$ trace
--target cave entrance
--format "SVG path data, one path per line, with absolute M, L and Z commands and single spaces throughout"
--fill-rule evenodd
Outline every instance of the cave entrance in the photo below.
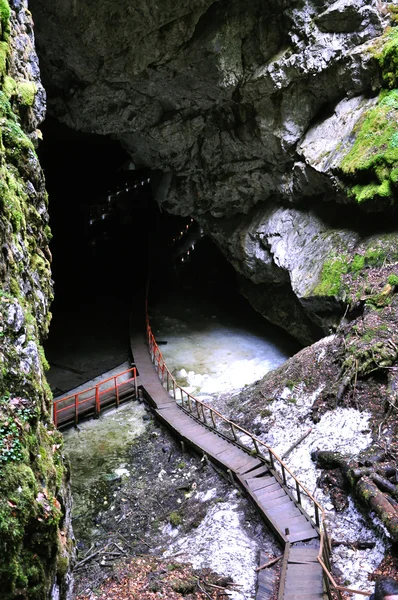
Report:
M 132 169 L 128 156 L 118 142 L 104 136 L 76 132 L 49 117 L 42 126 L 43 140 L 39 148 L 39 157 L 44 170 L 49 198 L 50 224 L 53 236 L 50 245 L 54 286 L 54 299 L 51 309 L 53 315 L 48 338 L 44 345 L 50 368 L 47 377 L 55 396 L 85 382 L 130 358 L 128 340 L 128 319 L 134 292 L 146 276 L 148 239 L 147 224 L 152 221 L 157 210 L 151 194 L 150 172 L 146 169 Z
M 50 223 L 53 235 L 50 246 L 53 257 L 52 265 L 55 297 L 52 307 L 53 316 L 45 349 L 50 368 L 47 376 L 55 397 L 131 359 L 129 348 L 129 315 L 132 309 L 143 316 L 143 296 L 150 263 L 152 311 L 153 322 L 168 336 L 173 334 L 162 319 L 173 323 L 173 315 L 179 317 L 183 314 L 186 327 L 204 329 L 207 319 L 217 319 L 221 327 L 240 322 L 270 341 L 272 353 L 277 346 L 277 355 L 286 358 L 298 349 L 298 345 L 277 328 L 267 324 L 238 292 L 235 270 L 193 219 L 175 216 L 160 211 L 152 192 L 157 175 L 144 168 L 132 168 L 131 160 L 119 143 L 108 137 L 74 131 L 49 117 L 42 126 L 43 140 L 39 149 L 39 156 L 45 173 L 49 199 Z M 233 356 L 239 342 L 233 341 L 229 354 Z

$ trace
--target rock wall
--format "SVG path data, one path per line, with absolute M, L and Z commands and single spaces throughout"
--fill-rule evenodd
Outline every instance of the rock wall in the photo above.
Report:
M 70 561 L 73 556 L 73 542 L 70 521 L 70 494 L 67 486 L 68 474 L 62 455 L 62 437 L 54 428 L 51 417 L 52 396 L 45 378 L 46 362 L 41 342 L 47 333 L 50 319 L 49 305 L 52 299 L 49 241 L 51 235 L 48 223 L 47 200 L 44 178 L 35 150 L 40 134 L 37 129 L 45 114 L 45 93 L 39 77 L 38 61 L 34 46 L 32 19 L 25 0 L 0 0 L 0 280 L 0 548 L 2 558 L 0 568 L 1 599 L 29 597 L 30 600 L 70 598 Z
M 397 182 L 394 117 L 398 104 L 393 88 L 395 84 L 396 27 L 384 33 L 388 23 L 394 23 L 394 3 L 375 0 L 305 0 L 298 4 L 292 0 L 252 0 L 200 0 L 157 4 L 150 0 L 114 2 L 110 0 L 65 1 L 29 0 L 35 20 L 41 64 L 51 113 L 72 128 L 109 135 L 121 141 L 136 163 L 166 173 L 167 184 L 156 197 L 165 210 L 197 218 L 241 273 L 241 289 L 260 312 L 307 343 L 325 334 L 338 323 L 345 309 L 344 298 L 325 284 L 325 274 L 340 255 L 352 260 L 357 252 L 356 243 L 376 231 L 362 215 L 366 210 L 379 213 L 379 230 L 387 227 L 382 221 L 397 199 Z M 383 137 L 376 128 L 380 122 L 392 124 Z M 352 207 L 348 226 L 343 203 Z

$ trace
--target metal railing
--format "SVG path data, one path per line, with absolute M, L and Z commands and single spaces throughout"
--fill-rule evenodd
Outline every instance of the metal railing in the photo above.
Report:
M 320 547 L 317 559 L 322 568 L 327 595 L 330 600 L 334 599 L 343 600 L 342 592 L 354 593 L 369 597 L 372 593 L 345 587 L 337 584 L 332 576 L 330 558 L 331 546 L 326 527 L 324 509 L 296 477 L 289 468 L 271 448 L 261 440 L 251 433 L 227 418 L 210 406 L 196 398 L 179 385 L 169 370 L 152 332 L 149 321 L 148 310 L 146 310 L 146 318 L 147 340 L 152 361 L 162 384 L 173 397 L 180 408 L 202 423 L 250 454 L 256 456 L 268 465 L 287 493 L 295 503 L 311 522 L 319 533 L 320 539 Z M 312 507 L 313 515 L 309 515 L 303 507 L 303 496 L 306 500 L 306 504 Z M 246 438 L 244 443 L 240 440 L 239 435 Z M 253 447 L 248 449 L 247 442 Z
M 56 400 L 53 404 L 53 422 L 57 428 L 59 420 L 59 415 L 68 411 L 73 415 L 68 421 L 73 421 L 77 425 L 80 414 L 82 405 L 86 409 L 92 408 L 95 416 L 99 416 L 101 409 L 101 402 L 105 399 L 105 395 L 114 397 L 117 407 L 120 403 L 120 398 L 124 391 L 132 388 L 131 383 L 133 383 L 136 398 L 138 396 L 137 383 L 137 372 L 135 366 L 128 369 L 113 376 L 103 380 L 94 386 Z M 85 409 L 85 414 L 89 411 Z

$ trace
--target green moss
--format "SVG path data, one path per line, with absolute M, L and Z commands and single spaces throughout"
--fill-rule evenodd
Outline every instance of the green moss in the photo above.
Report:
M 8 99 L 13 95 L 16 93 L 16 84 L 15 80 L 11 77 L 7 75 L 5 75 L 3 83 L 3 91 L 6 96 Z
M 348 194 L 359 203 L 378 200 L 394 202 L 397 196 L 398 176 L 398 88 L 398 33 L 398 27 L 389 27 L 374 47 L 374 55 L 381 67 L 384 88 L 381 92 L 375 106 L 367 111 L 360 120 L 354 129 L 355 141 L 351 149 L 341 162 L 340 167 L 343 174 L 348 178 L 358 180 L 348 188 Z
M 37 422 L 37 412 L 19 398 L 13 405 L 4 395 L 0 405 L 0 415 L 11 430 L 10 423 L 17 424 L 13 432 L 18 439 L 23 450 L 17 462 L 10 460 L 3 461 L 1 469 L 0 524 L 0 553 L 8 560 L 2 560 L 0 566 L 0 580 L 2 587 L 2 597 L 6 600 L 13 598 L 17 589 L 22 597 L 27 597 L 39 600 L 47 596 L 48 584 L 45 565 L 54 560 L 58 541 L 57 529 L 62 518 L 61 506 L 54 494 L 58 490 L 63 478 L 63 468 L 61 456 L 62 442 L 59 432 L 48 430 L 41 422 L 35 431 L 32 426 Z M 26 547 L 26 538 L 29 534 L 29 551 Z M 61 561 L 59 567 L 68 568 Z
M 349 271 L 355 273 L 357 273 L 363 269 L 365 265 L 365 259 L 364 255 L 356 254 L 353 259 L 350 265 L 349 266 Z
M 169 520 L 170 524 L 174 527 L 176 527 L 182 524 L 182 519 L 180 515 L 175 511 L 173 511 L 169 516 Z
M 319 283 L 316 287 L 313 292 L 314 295 L 323 296 L 338 296 L 342 288 L 342 276 L 347 272 L 348 266 L 346 257 L 334 257 L 324 263 L 321 275 L 321 279 Z
M 32 106 L 34 102 L 35 96 L 37 92 L 37 87 L 34 82 L 24 81 L 18 81 L 16 85 L 16 89 L 20 102 L 21 106 Z
M 382 68 L 382 74 L 385 85 L 391 89 L 397 87 L 398 83 L 398 27 L 389 27 L 382 37 L 380 46 L 376 49 L 375 54 Z
M 9 33 L 9 24 L 11 13 L 9 5 L 8 0 L 0 0 L 0 38 L 7 40 Z
M 57 572 L 59 576 L 63 577 L 67 574 L 69 567 L 69 558 L 66 556 L 59 556 L 57 563 Z
M 51 241 L 52 237 L 53 237 L 50 226 L 48 225 L 47 224 L 44 228 L 44 233 L 46 237 L 48 242 Z
M 7 60 L 9 48 L 7 43 L 3 41 L 0 41 L 0 79 L 5 75 L 7 63 Z
M 382 91 L 376 106 L 367 111 L 354 130 L 356 134 L 355 142 L 349 153 L 343 159 L 340 166 L 344 175 L 367 179 L 352 186 L 350 193 L 358 203 L 364 202 L 375 199 L 392 198 L 397 178 L 396 170 L 398 166 L 398 146 L 396 142 L 398 138 L 398 89 L 388 92 Z
M 398 286 L 398 275 L 394 274 L 393 274 L 389 276 L 387 280 L 388 284 L 392 286 Z

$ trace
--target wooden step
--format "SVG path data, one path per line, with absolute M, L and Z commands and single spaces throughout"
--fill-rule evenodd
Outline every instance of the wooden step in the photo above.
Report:
M 253 478 L 261 476 L 267 474 L 265 473 L 270 473 L 269 469 L 266 465 L 262 464 L 262 466 L 257 468 L 250 472 L 250 478 Z
M 273 499 L 266 500 L 268 499 L 258 499 L 259 502 L 266 512 L 269 508 L 273 508 L 277 506 L 281 506 L 285 505 L 287 506 L 294 505 L 294 504 L 290 498 L 286 495 L 285 496 L 272 500 Z M 256 492 L 253 493 L 254 497 L 258 498 Z
M 269 486 L 278 482 L 276 480 L 273 476 L 269 475 L 264 475 L 266 476 L 255 478 L 249 478 L 245 480 L 247 485 L 251 491 L 256 491 Z
M 318 537 L 318 534 L 316 530 L 312 527 L 306 527 L 308 528 L 302 530 L 298 532 L 294 532 L 287 535 L 288 540 L 292 543 L 294 542 L 307 540 Z

